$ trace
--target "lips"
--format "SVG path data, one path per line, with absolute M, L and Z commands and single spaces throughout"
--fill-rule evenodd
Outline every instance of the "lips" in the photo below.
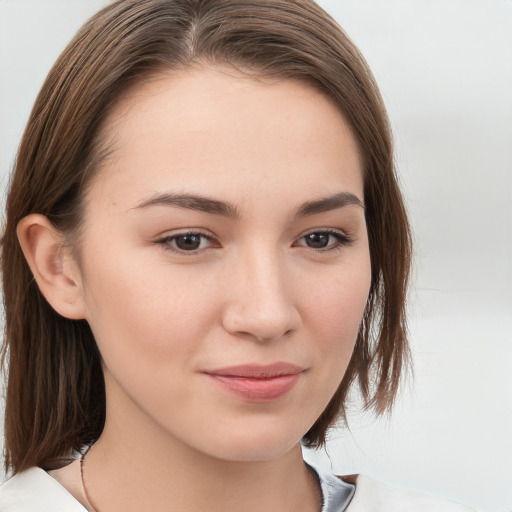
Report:
M 246 400 L 256 402 L 267 402 L 276 400 L 289 392 L 295 385 L 304 371 L 304 368 L 288 363 L 279 362 L 269 365 L 245 365 L 233 366 L 204 372 L 211 380 L 223 389 L 236 395 Z

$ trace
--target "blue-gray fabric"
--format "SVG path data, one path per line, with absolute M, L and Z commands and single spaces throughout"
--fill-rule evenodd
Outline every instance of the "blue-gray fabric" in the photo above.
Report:
M 319 483 L 321 489 L 323 502 L 321 512 L 342 512 L 346 510 L 355 492 L 355 486 L 345 482 L 333 474 L 323 472 L 319 469 L 307 464 L 307 465 L 316 477 Z

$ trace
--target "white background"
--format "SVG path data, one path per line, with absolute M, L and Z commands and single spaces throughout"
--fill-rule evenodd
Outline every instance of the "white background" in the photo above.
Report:
M 394 484 L 440 494 L 488 512 L 512 511 L 512 125 L 512 0 L 324 0 L 320 2 L 337 19 L 362 50 L 375 73 L 388 106 L 397 142 L 397 159 L 415 234 L 416 254 L 414 289 L 411 295 L 411 337 L 416 369 L 391 419 L 375 421 L 368 415 L 351 415 L 352 432 L 336 431 L 326 453 L 307 454 L 338 474 L 364 472 Z M 81 23 L 106 0 L 0 0 L 0 187 L 4 190 L 27 115 L 49 68 Z

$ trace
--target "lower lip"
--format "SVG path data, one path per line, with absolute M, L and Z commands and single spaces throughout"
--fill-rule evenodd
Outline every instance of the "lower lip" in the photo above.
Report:
M 230 376 L 207 374 L 212 380 L 223 388 L 247 400 L 260 403 L 273 401 L 283 396 L 291 390 L 297 382 L 300 377 L 300 373 L 297 374 L 283 375 L 270 378 L 265 378 L 261 379 L 253 378 Z

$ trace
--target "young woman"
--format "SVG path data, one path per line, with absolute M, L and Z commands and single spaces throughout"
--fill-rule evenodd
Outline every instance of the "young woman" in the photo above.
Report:
M 389 489 L 364 476 L 339 478 L 304 464 L 300 445 L 322 446 L 329 427 L 344 414 L 348 390 L 357 384 L 367 407 L 381 413 L 392 406 L 402 369 L 408 358 L 404 308 L 410 260 L 410 238 L 407 218 L 393 168 L 391 138 L 383 105 L 371 74 L 359 52 L 329 16 L 310 0 L 119 0 L 98 13 L 79 32 L 52 69 L 35 104 L 20 147 L 8 200 L 2 255 L 6 316 L 5 360 L 9 370 L 5 424 L 6 469 L 15 475 L 0 488 L 0 510 L 8 512 L 62 510 L 108 512 L 140 510 L 355 512 L 365 510 L 468 510 L 433 498 Z

